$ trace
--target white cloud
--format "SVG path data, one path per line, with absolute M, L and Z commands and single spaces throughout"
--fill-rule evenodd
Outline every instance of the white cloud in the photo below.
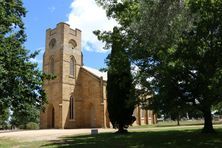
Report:
M 42 64 L 42 58 L 38 58 L 36 57 L 31 59 L 30 58 L 30 62 L 34 63 L 38 63 L 38 65 Z
M 94 30 L 99 30 L 103 31 L 108 30 L 106 31 L 112 30 L 113 26 L 117 25 L 116 21 L 112 20 L 110 20 L 106 17 L 106 13 L 104 9 L 96 4 L 95 0 L 73 0 L 73 1 L 70 6 L 72 10 L 71 11 L 68 15 L 68 19 L 67 23 L 71 25 L 72 28 L 77 28 L 81 30 L 82 30 L 82 45 L 84 50 L 98 52 L 107 52 L 103 48 L 105 44 L 97 40 L 97 38 L 93 33 Z

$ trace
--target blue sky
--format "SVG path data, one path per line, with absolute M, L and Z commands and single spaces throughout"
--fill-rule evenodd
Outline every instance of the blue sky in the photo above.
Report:
M 98 40 L 91 32 L 98 29 L 103 30 L 110 30 L 116 23 L 112 20 L 108 20 L 105 15 L 105 11 L 101 8 L 97 6 L 93 0 L 37 0 L 39 1 L 33 0 L 24 0 L 24 6 L 27 10 L 26 18 L 25 16 L 24 21 L 26 29 L 27 39 L 25 46 L 28 50 L 34 51 L 40 49 L 41 51 L 39 55 L 33 61 L 38 63 L 41 70 L 42 68 L 42 56 L 44 52 L 45 46 L 45 33 L 46 29 L 51 28 L 55 28 L 56 24 L 60 22 L 66 22 L 70 24 L 73 29 L 77 28 L 82 30 L 82 48 L 84 59 L 84 65 L 94 68 L 100 68 L 105 67 L 104 61 L 109 51 L 101 49 L 105 45 Z

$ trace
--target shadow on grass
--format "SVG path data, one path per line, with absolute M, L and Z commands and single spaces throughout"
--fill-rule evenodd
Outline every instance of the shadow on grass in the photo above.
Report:
M 179 126 L 178 124 L 177 126 L 177 122 L 176 121 L 170 122 L 166 121 L 164 122 L 160 122 L 154 125 L 148 125 L 130 126 L 129 129 L 132 129 L 145 128 L 161 127 L 176 127 L 180 128 L 182 126 L 204 126 L 204 121 L 181 121 Z M 214 120 L 213 125 L 221 125 L 222 123 L 222 121 L 215 121 Z
M 103 133 L 96 135 L 88 135 L 82 136 L 66 137 L 61 139 L 57 141 L 53 141 L 49 144 L 44 145 L 41 147 L 48 147 L 46 146 L 53 147 L 79 147 L 83 148 L 87 147 L 94 148 L 102 148 L 100 147 L 109 148 L 124 148 L 128 147 L 137 148 L 174 148 L 218 148 L 222 146 L 222 130 L 219 130 L 217 134 L 201 134 L 199 130 L 185 130 L 183 131 L 169 131 L 135 132 L 131 132 L 125 135 L 121 135 L 110 133 Z

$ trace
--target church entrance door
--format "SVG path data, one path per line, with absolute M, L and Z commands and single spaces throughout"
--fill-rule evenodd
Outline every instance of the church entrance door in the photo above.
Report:
M 52 128 L 55 128 L 55 115 L 54 106 L 52 109 L 52 119 L 51 122 L 52 120 L 51 126 L 52 124 Z

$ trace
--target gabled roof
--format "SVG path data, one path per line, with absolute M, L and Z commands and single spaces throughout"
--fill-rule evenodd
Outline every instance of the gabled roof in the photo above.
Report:
M 106 81 L 107 81 L 107 72 L 102 72 L 96 69 L 84 66 L 81 67 L 83 68 L 96 76 L 100 78 L 101 76 L 103 80 Z

